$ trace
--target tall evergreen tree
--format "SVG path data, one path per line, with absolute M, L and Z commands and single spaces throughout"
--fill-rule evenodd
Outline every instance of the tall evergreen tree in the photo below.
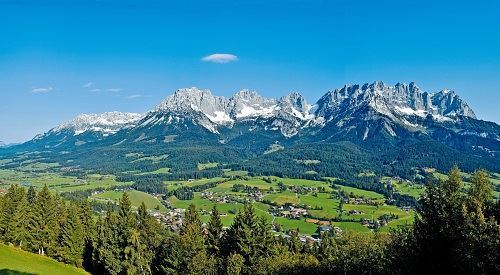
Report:
M 13 235 L 16 228 L 17 221 L 16 219 L 17 213 L 21 210 L 19 206 L 25 198 L 25 193 L 24 188 L 14 184 L 9 187 L 8 192 L 5 196 L 3 206 L 2 220 L 0 220 L 0 235 L 5 242 L 13 242 Z
M 84 230 L 77 207 L 74 205 L 69 205 L 69 213 L 68 217 L 63 225 L 60 233 L 58 239 L 58 246 L 56 256 L 59 260 L 79 267 L 83 267 L 83 256 L 85 240 Z
M 122 256 L 124 252 L 124 248 L 122 245 L 119 226 L 121 226 L 118 221 L 118 217 L 113 211 L 113 206 L 109 202 L 107 209 L 106 215 L 104 219 L 98 219 L 97 226 L 98 232 L 93 253 L 94 264 L 95 272 L 99 274 L 108 274 L 115 275 L 123 272 L 123 260 Z
M 35 203 L 29 217 L 29 227 L 31 243 L 34 250 L 38 253 L 44 255 L 56 247 L 55 246 L 57 233 L 59 230 L 59 222 L 58 222 L 56 205 L 53 197 L 46 184 L 44 187 L 37 195 Z
M 92 261 L 92 257 L 94 244 L 96 237 L 97 232 L 96 231 L 96 226 L 94 221 L 93 216 L 92 210 L 90 204 L 87 200 L 84 200 L 79 203 L 79 209 L 80 209 L 79 213 L 82 224 L 84 235 L 84 242 L 83 263 L 83 267 L 88 270 L 92 270 L 93 266 Z
M 208 252 L 215 255 L 219 255 L 221 247 L 221 240 L 223 232 L 223 226 L 218 209 L 214 204 L 211 214 L 207 230 L 208 232 L 206 240 Z
M 232 253 L 236 253 L 242 255 L 245 259 L 245 263 L 251 266 L 261 253 L 259 241 L 259 236 L 262 232 L 259 228 L 259 226 L 255 212 L 252 204 L 246 204 L 240 211 L 235 218 L 232 225 L 227 234 L 227 236 L 224 241 L 225 252 L 227 256 Z
M 26 196 L 23 196 L 17 207 L 15 214 L 11 222 L 14 223 L 10 227 L 14 229 L 11 232 L 10 238 L 10 242 L 11 242 L 20 248 L 29 249 L 29 239 L 30 235 L 29 228 L 29 219 L 26 218 L 30 215 L 30 208 Z
M 199 213 L 196 209 L 196 207 L 194 204 L 190 204 L 186 212 L 185 213 L 183 221 L 182 231 L 186 230 L 192 227 L 196 228 L 201 230 L 201 226 L 202 224 Z
M 124 267 L 128 274 L 150 274 L 151 272 L 150 267 L 150 263 L 145 256 L 146 246 L 141 242 L 141 238 L 140 234 L 136 229 L 132 229 L 129 241 L 129 245 L 124 249 L 125 256 Z
M 162 228 L 160 224 L 151 216 L 147 212 L 146 206 L 143 201 L 138 209 L 137 219 L 138 219 L 137 225 L 137 229 L 139 233 L 140 237 L 140 243 L 144 245 L 147 249 L 143 253 L 144 262 L 147 263 L 147 269 L 144 270 L 150 271 L 149 266 L 150 266 L 156 251 L 161 244 L 162 232 Z
M 30 185 L 30 186 L 27 193 L 27 200 L 30 205 L 32 205 L 34 204 L 36 200 L 36 196 L 37 194 L 35 189 L 33 185 Z

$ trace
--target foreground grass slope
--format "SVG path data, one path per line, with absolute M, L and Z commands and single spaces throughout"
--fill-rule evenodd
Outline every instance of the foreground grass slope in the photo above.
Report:
M 69 274 L 89 274 L 81 269 L 60 263 L 52 259 L 10 247 L 0 244 L 0 275 L 9 274 L 56 274 L 60 275 Z

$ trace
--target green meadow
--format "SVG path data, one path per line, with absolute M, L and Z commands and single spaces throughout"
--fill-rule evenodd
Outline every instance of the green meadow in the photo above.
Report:
M 0 245 L 0 274 L 40 274 L 55 275 L 86 274 L 90 274 L 82 269 L 79 269 L 75 267 L 58 262 L 50 258 L 24 251 L 1 244 Z

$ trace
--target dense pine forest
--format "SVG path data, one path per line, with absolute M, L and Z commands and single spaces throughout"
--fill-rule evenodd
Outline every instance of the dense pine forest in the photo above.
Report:
M 493 201 L 492 186 L 485 171 L 478 171 L 473 175 L 470 188 L 465 188 L 458 168 L 450 170 L 448 180 L 429 180 L 426 190 L 419 201 L 418 214 L 414 224 L 397 228 L 390 233 L 324 233 L 318 242 L 310 241 L 303 242 L 294 232 L 289 239 L 272 232 L 269 221 L 259 216 L 252 204 L 247 204 L 238 214 L 230 228 L 224 228 L 217 207 L 213 209 L 208 223 L 203 224 L 195 206 L 191 205 L 185 214 L 180 232 L 172 232 L 160 225 L 148 212 L 144 203 L 138 209 L 132 208 L 129 196 L 125 192 L 118 206 L 109 204 L 103 213 L 94 213 L 88 201 L 75 198 L 66 200 L 46 187 L 38 191 L 31 187 L 27 190 L 19 185 L 12 185 L 4 196 L 0 196 L 0 238 L 3 243 L 31 252 L 49 256 L 59 261 L 83 268 L 94 274 L 337 274 L 431 274 L 435 272 L 462 274 L 498 274 L 500 270 L 500 201 Z

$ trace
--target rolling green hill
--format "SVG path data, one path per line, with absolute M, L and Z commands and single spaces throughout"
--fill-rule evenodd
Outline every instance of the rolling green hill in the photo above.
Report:
M 88 274 L 87 272 L 81 269 L 61 263 L 49 258 L 10 247 L 0 244 L 0 275 L 9 274 L 55 274 L 59 275 L 70 274 Z

